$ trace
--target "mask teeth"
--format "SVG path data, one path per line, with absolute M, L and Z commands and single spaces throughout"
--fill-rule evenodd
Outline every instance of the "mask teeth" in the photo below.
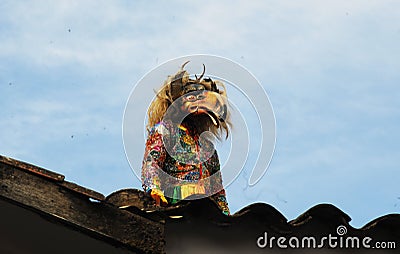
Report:
M 212 115 L 208 112 L 205 113 L 212 119 L 214 125 L 218 127 L 220 125 L 218 123 Z

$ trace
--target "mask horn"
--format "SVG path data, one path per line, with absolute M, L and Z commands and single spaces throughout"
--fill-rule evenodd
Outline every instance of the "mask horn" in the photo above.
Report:
M 186 65 L 187 64 L 191 61 L 189 60 L 187 61 L 181 66 L 181 70 L 183 70 Z
M 201 75 L 197 78 L 197 75 L 196 77 L 196 81 L 194 82 L 199 83 L 203 77 L 205 73 L 205 66 L 203 63 L 203 71 Z

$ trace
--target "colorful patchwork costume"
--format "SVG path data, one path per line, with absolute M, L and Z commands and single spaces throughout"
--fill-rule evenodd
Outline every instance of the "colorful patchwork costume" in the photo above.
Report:
M 212 133 L 217 136 L 221 135 L 223 131 L 228 135 L 229 116 L 225 89 L 222 83 L 209 79 L 202 79 L 205 69 L 199 78 L 193 79 L 189 78 L 189 74 L 184 69 L 185 63 L 177 74 L 168 78 L 152 103 L 148 111 L 149 117 L 148 134 L 142 168 L 142 186 L 155 199 L 157 204 L 164 205 L 175 205 L 179 200 L 206 197 L 211 197 L 225 215 L 229 215 L 229 209 L 222 183 L 219 159 L 213 143 Z M 223 87 L 225 91 L 220 91 L 219 87 Z

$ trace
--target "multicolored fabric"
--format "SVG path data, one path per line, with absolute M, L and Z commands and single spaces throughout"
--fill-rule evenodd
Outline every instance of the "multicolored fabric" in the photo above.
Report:
M 190 129 L 182 125 L 176 126 L 170 123 L 162 122 L 155 125 L 150 131 L 147 139 L 142 168 L 142 185 L 145 191 L 149 191 L 153 189 L 159 189 L 163 191 L 168 200 L 168 204 L 175 204 L 176 202 L 192 195 L 209 196 L 216 202 L 223 213 L 229 215 L 229 210 L 225 192 L 222 185 L 222 180 L 218 156 L 213 144 L 209 140 L 202 138 L 197 134 L 190 132 Z M 166 142 L 173 143 L 165 145 Z

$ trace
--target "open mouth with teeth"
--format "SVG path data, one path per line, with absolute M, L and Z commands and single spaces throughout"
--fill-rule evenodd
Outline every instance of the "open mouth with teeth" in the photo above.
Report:
M 189 109 L 189 113 L 196 115 L 201 114 L 205 114 L 209 116 L 215 126 L 219 127 L 219 122 L 222 121 L 223 121 L 223 119 L 219 117 L 211 110 L 205 107 L 201 106 L 191 106 Z
M 219 128 L 220 122 L 224 122 L 226 115 L 226 108 L 225 101 L 220 94 L 213 92 L 207 91 L 203 91 L 200 93 L 196 93 L 195 95 L 191 94 L 183 97 L 182 105 L 181 110 L 190 114 L 195 115 L 199 115 L 204 114 L 209 116 L 213 124 Z

